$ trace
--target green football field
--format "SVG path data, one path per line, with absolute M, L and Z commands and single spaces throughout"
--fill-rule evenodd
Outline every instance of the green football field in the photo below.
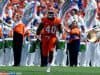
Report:
M 94 67 L 53 67 L 51 68 L 51 72 L 47 73 L 46 71 L 46 67 L 40 67 L 34 66 L 32 67 L 0 67 L 0 75 L 2 75 L 2 73 L 9 73 L 9 75 L 100 75 L 100 68 Z
M 2 73 L 8 73 L 10 75 L 100 75 L 100 68 L 94 67 L 59 67 L 55 66 L 57 67 L 52 67 L 51 70 L 51 72 L 47 73 L 46 71 L 46 67 L 40 67 L 35 66 L 31 67 L 0 67 L 0 75 L 2 75 Z

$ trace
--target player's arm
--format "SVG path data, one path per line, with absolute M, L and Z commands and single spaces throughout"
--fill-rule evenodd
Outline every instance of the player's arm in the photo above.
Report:
M 58 29 L 59 33 L 63 33 L 63 32 L 61 24 L 59 24 Z
M 40 24 L 36 32 L 37 35 L 40 35 L 41 31 L 42 30 L 44 26 L 43 27 L 43 23 L 40 23 Z
M 59 24 L 58 29 L 59 35 L 58 39 L 62 39 L 63 29 L 61 24 Z

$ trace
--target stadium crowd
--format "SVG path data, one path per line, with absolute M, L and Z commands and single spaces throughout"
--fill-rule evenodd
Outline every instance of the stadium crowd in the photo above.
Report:
M 41 19 L 48 16 L 48 10 L 52 10 L 54 14 L 53 16 L 54 16 L 61 19 L 62 31 L 63 32 L 62 35 L 59 35 L 59 33 L 56 34 L 58 39 L 53 55 L 53 58 L 51 64 L 53 66 L 82 66 L 87 67 L 91 66 L 96 67 L 100 67 L 100 4 L 100 0 L 8 0 L 4 7 L 2 8 L 0 7 L 0 53 L 0 66 L 35 66 L 33 65 L 43 66 L 47 65 L 46 61 L 43 61 L 43 57 L 41 53 L 41 40 L 40 36 L 42 35 L 36 35 L 36 32 L 38 28 L 42 21 Z M 91 41 L 91 35 L 87 35 L 91 33 L 89 33 L 93 28 L 99 29 L 99 31 L 95 34 L 98 34 L 99 39 L 95 39 L 94 35 L 93 38 Z M 34 5 L 34 10 L 32 14 L 32 18 L 23 24 L 22 17 L 24 21 L 25 20 L 29 19 L 28 17 L 31 16 L 30 10 L 26 11 L 25 10 L 29 8 L 33 3 Z M 25 17 L 27 17 L 28 18 L 23 18 L 25 15 L 29 15 Z M 0 4 L 1 2 L 6 0 L 0 0 Z M 3 9 L 2 12 L 1 14 L 1 9 Z M 45 57 L 44 60 L 46 60 Z M 13 42 L 13 46 L 12 44 Z

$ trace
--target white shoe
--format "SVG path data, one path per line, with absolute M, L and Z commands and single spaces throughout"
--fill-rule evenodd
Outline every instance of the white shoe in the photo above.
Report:
M 67 65 L 63 64 L 60 66 L 67 67 L 65 66 Z
M 34 66 L 34 64 L 30 64 L 27 66 Z
M 58 66 L 55 64 L 51 64 L 51 66 Z
M 47 67 L 47 68 L 46 72 L 50 72 L 50 67 Z
M 46 72 L 50 72 L 51 66 L 51 65 L 52 64 L 48 63 Z

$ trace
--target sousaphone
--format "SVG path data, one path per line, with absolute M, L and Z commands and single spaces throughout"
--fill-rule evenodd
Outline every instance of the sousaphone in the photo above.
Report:
M 95 40 L 100 40 L 100 28 L 99 30 L 97 29 L 93 29 L 89 31 L 88 32 L 87 37 L 88 41 L 93 42 L 97 41 Z

